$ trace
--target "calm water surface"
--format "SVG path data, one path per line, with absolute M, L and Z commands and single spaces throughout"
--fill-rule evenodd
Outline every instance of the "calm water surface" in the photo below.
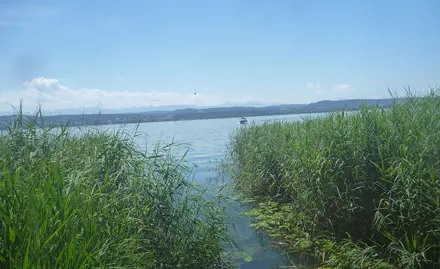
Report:
M 166 122 L 144 123 L 139 125 L 138 132 L 147 134 L 138 138 L 139 146 L 145 147 L 146 144 L 148 149 L 152 149 L 157 142 L 166 143 L 173 141 L 178 144 L 185 144 L 180 147 L 182 151 L 189 148 L 186 158 L 187 162 L 194 164 L 195 180 L 202 184 L 206 184 L 212 179 L 218 176 L 217 166 L 222 158 L 224 157 L 229 136 L 236 128 L 246 128 L 238 123 L 239 118 L 230 118 L 226 119 L 218 119 L 186 121 Z M 248 227 L 251 222 L 248 218 L 241 216 L 239 213 L 245 209 L 238 204 L 228 209 L 229 217 L 236 219 L 237 223 L 236 229 L 239 234 L 237 241 L 240 250 L 234 252 L 234 260 L 242 269 L 253 268 L 257 269 L 264 268 L 277 268 L 281 266 L 290 264 L 286 260 L 285 256 L 271 246 L 269 238 L 266 236 L 257 234 L 255 230 Z M 269 120 L 298 121 L 302 119 L 305 115 L 284 115 L 282 116 L 269 116 L 248 118 L 249 123 L 253 121 L 259 125 Z M 128 124 L 123 129 L 133 130 L 137 124 Z M 251 256 L 253 261 L 249 262 L 243 260 L 246 256 Z

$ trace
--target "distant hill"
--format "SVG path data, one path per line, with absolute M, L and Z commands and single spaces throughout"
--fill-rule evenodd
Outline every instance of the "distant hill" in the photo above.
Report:
M 68 109 L 61 109 L 45 113 L 43 114 L 48 116 L 53 115 L 63 115 L 86 114 L 96 114 L 100 112 L 107 114 L 118 114 L 137 113 L 141 113 L 157 111 L 170 111 L 189 108 L 200 109 L 209 108 L 232 107 L 242 106 L 245 107 L 263 107 L 272 105 L 276 105 L 272 103 L 250 102 L 245 102 L 243 103 L 229 103 L 213 106 L 205 106 L 187 105 L 183 104 L 179 105 L 159 106 L 150 106 L 132 107 L 116 109 L 108 109 L 96 107 L 88 107 Z M 5 115 L 5 113 L 0 112 L 0 115 Z
M 357 109 L 364 104 L 367 103 L 372 106 L 388 106 L 392 105 L 392 104 L 395 99 L 390 98 L 386 99 L 355 99 L 345 100 L 333 101 L 327 100 L 321 101 L 314 103 L 309 104 L 301 108 L 308 111 L 308 112 L 312 112 L 319 109 L 321 113 L 323 110 L 327 111 L 350 110 Z
M 333 101 L 328 100 L 307 104 L 291 104 L 273 105 L 261 107 L 238 106 L 230 107 L 186 108 L 177 109 L 170 111 L 162 110 L 150 111 L 146 111 L 135 113 L 112 113 L 80 114 L 62 115 L 44 116 L 45 123 L 51 123 L 57 126 L 68 122 L 72 125 L 88 125 L 119 124 L 145 122 L 172 121 L 185 120 L 208 119 L 220 118 L 243 117 L 296 114 L 331 112 L 345 110 L 355 110 L 364 104 L 368 104 L 374 106 L 389 107 L 396 99 L 357 99 Z M 14 116 L 0 116 L 0 122 L 6 122 L 11 120 Z M 0 129 L 6 126 L 1 124 Z

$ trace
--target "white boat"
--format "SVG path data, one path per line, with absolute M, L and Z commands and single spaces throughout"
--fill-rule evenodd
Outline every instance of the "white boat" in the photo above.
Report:
M 243 117 L 242 117 L 239 122 L 241 123 L 239 124 L 246 124 L 247 123 L 247 119 Z

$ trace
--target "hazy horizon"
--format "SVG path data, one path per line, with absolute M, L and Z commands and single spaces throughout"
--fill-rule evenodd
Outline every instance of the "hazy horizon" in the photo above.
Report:
M 40 103 L 46 111 L 75 110 L 93 107 L 110 110 L 127 109 L 139 107 L 184 105 L 201 107 L 256 102 L 267 104 L 304 104 L 327 100 L 389 98 L 388 87 L 393 93 L 404 94 L 404 87 L 409 86 L 418 92 L 437 86 L 440 72 L 440 54 L 436 51 L 440 44 L 440 19 L 436 12 L 440 7 L 440 2 L 433 0 L 419 1 L 328 1 L 282 0 L 272 1 L 248 0 L 238 1 L 228 0 L 219 2 L 192 0 L 183 2 L 167 1 L 158 2 L 135 0 L 127 2 L 90 1 L 80 0 L 68 3 L 51 0 L 34 1 L 26 0 L 11 1 L 3 0 L 0 6 L 0 111 L 9 111 L 23 99 L 26 111 L 31 111 Z
M 143 106 L 135 107 L 135 106 L 124 108 L 109 108 L 105 109 L 98 107 L 88 107 L 70 108 L 55 110 L 47 110 L 41 104 L 37 105 L 32 109 L 28 109 L 26 110 L 24 105 L 22 106 L 24 114 L 32 115 L 39 111 L 42 111 L 43 116 L 63 115 L 101 114 L 99 113 L 108 114 L 133 114 L 158 111 L 170 112 L 172 111 L 186 109 L 190 108 L 195 109 L 224 108 L 236 108 L 240 107 L 259 108 L 275 106 L 296 106 L 301 107 L 322 102 L 336 102 L 340 101 L 345 102 L 363 100 L 389 100 L 395 98 L 401 98 L 398 96 L 391 96 L 384 98 L 353 98 L 333 100 L 329 100 L 327 99 L 309 103 L 298 104 L 284 103 L 269 103 L 255 102 L 233 103 L 229 103 L 209 106 L 187 105 L 183 104 L 164 106 Z M 17 113 L 21 105 L 13 106 L 10 103 L 9 111 L 0 111 L 0 116 L 10 116 Z

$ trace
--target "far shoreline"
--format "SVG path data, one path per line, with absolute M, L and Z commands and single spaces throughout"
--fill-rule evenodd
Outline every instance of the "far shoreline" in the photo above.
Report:
M 49 124 L 55 127 L 65 126 L 67 125 L 71 127 L 82 126 L 113 125 L 136 124 L 145 123 L 183 121 L 200 120 L 233 118 L 250 117 L 277 116 L 305 114 L 327 113 L 343 111 L 355 111 L 360 109 L 363 105 L 367 104 L 384 108 L 389 107 L 392 103 L 398 99 L 392 98 L 387 99 L 357 99 L 334 101 L 322 101 L 298 107 L 298 105 L 279 105 L 263 107 L 232 107 L 210 108 L 197 109 L 191 108 L 181 109 L 170 111 L 153 111 L 134 113 L 111 113 L 107 114 L 103 113 L 93 114 L 65 114 L 45 116 L 38 115 L 34 116 L 25 114 L 21 114 L 25 119 L 25 121 L 32 121 L 38 117 L 37 121 L 43 120 L 46 125 Z M 10 115 L 8 116 L 0 116 L 0 130 L 6 129 L 7 125 L 4 123 L 11 122 L 16 116 Z

